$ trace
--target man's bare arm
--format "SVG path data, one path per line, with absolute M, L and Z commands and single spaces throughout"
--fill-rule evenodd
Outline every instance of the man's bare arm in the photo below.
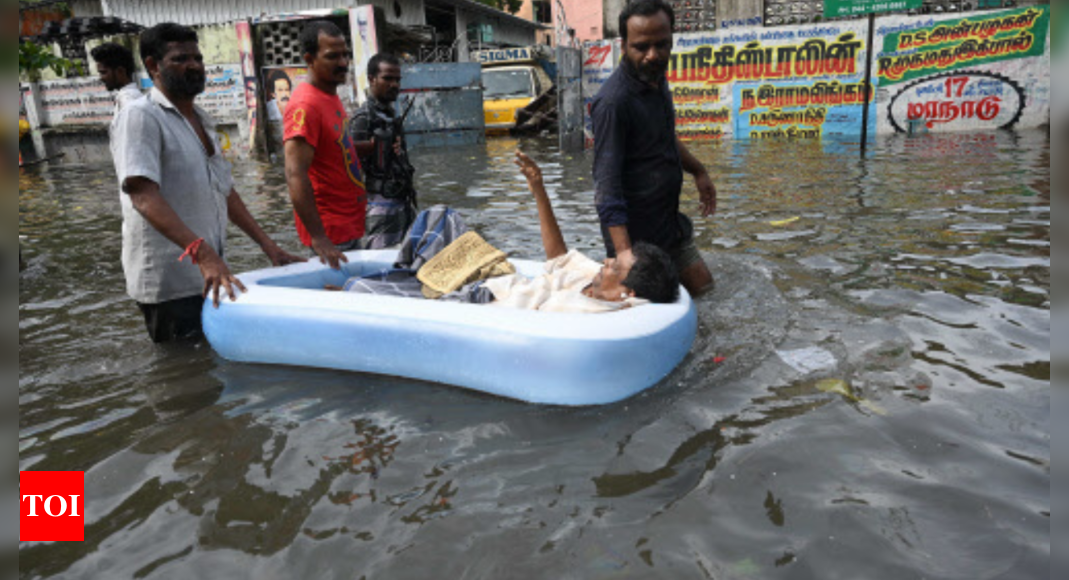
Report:
M 312 238 L 313 249 L 324 264 L 328 264 L 333 269 L 340 269 L 340 264 L 349 262 L 327 237 L 316 203 L 314 191 L 309 175 L 309 171 L 315 156 L 315 148 L 302 139 L 295 138 L 285 142 L 285 155 L 286 177 L 292 203 L 298 216 Z
M 124 191 L 130 198 L 134 208 L 144 217 L 155 230 L 182 249 L 188 248 L 200 238 L 181 219 L 160 193 L 159 185 L 145 178 L 134 177 L 126 180 L 124 184 Z M 232 301 L 236 299 L 235 287 L 245 293 L 245 288 L 239 280 L 232 275 L 227 265 L 213 248 L 208 244 L 202 244 L 195 257 L 205 280 L 204 296 L 213 295 L 213 302 L 218 307 L 220 303 L 220 289 L 224 288 Z
M 527 179 L 529 187 L 537 203 L 544 248 L 548 260 L 552 260 L 567 254 L 568 248 L 559 227 L 559 223 L 557 219 L 544 184 L 543 176 L 541 170 L 535 162 L 522 152 L 517 151 L 516 158 L 516 164 Z
M 683 168 L 686 172 L 694 177 L 700 198 L 702 217 L 709 217 L 717 213 L 718 201 L 718 193 L 715 185 L 705 166 L 701 163 L 677 137 L 677 144 Z
M 615 226 L 607 228 L 615 250 L 616 250 L 617 257 L 632 252 L 632 243 L 627 226 Z

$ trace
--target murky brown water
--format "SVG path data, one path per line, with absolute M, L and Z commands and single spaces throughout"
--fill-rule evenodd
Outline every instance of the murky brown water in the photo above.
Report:
M 700 303 L 700 340 L 683 366 L 660 386 L 617 406 L 574 410 L 530 406 L 434 385 L 342 373 L 235 365 L 217 359 L 207 346 L 156 348 L 146 341 L 136 309 L 123 294 L 119 208 L 113 173 L 107 166 L 41 167 L 20 176 L 19 230 L 30 265 L 19 286 L 19 469 L 87 471 L 87 528 L 85 544 L 21 544 L 18 559 L 21 578 L 492 579 L 665 579 L 1040 580 L 1050 575 L 1050 145 L 1045 131 L 885 140 L 866 163 L 848 145 L 727 142 L 696 148 L 719 177 L 721 214 L 696 224 L 720 286 Z M 477 148 L 419 154 L 423 203 L 449 203 L 493 243 L 521 258 L 540 255 L 536 211 L 509 160 L 518 141 L 503 139 Z M 562 156 L 546 141 L 526 141 L 522 145 L 544 163 L 569 244 L 601 254 L 587 158 Z M 270 233 L 296 250 L 291 213 L 280 169 L 245 162 L 235 170 L 248 204 Z M 238 271 L 264 266 L 251 245 L 234 237 L 231 256 Z M 785 363 L 809 348 L 833 359 L 810 373 Z M 696 213 L 692 189 L 686 206 Z

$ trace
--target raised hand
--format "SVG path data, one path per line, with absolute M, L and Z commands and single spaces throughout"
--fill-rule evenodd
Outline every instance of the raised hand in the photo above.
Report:
M 542 170 L 535 161 L 521 151 L 517 151 L 515 163 L 519 168 L 522 173 L 531 185 L 541 185 L 543 182 L 543 177 Z

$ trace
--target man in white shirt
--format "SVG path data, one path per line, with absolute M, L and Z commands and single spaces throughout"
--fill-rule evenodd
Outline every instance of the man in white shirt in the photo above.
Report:
M 133 54 L 129 49 L 121 45 L 113 43 L 105 43 L 91 50 L 91 55 L 96 65 L 100 80 L 109 92 L 117 92 L 114 119 L 117 119 L 119 114 L 127 105 L 143 96 L 134 78 L 136 68 Z
M 517 152 L 517 163 L 528 182 L 529 187 L 537 202 L 544 247 L 547 259 L 545 275 L 532 279 L 517 275 L 488 279 L 483 285 L 495 296 L 492 305 L 550 312 L 597 313 L 610 312 L 650 303 L 673 303 L 678 299 L 680 280 L 671 258 L 665 251 L 651 244 L 642 242 L 635 244 L 632 253 L 606 260 L 600 265 L 577 251 L 569 251 L 562 235 L 543 181 L 542 173 L 537 164 L 522 152 Z
M 481 304 L 547 312 L 574 313 L 607 313 L 652 303 L 669 304 L 677 301 L 680 294 L 680 278 L 669 254 L 653 244 L 642 242 L 635 243 L 632 252 L 599 264 L 576 250 L 568 251 L 544 184 L 542 173 L 537 164 L 522 152 L 517 152 L 516 163 L 520 168 L 537 203 L 544 248 L 547 259 L 544 275 L 532 278 L 517 274 L 497 277 L 473 284 L 439 299 L 446 301 Z M 422 285 L 414 272 L 395 270 L 375 276 L 352 278 L 345 287 L 327 286 L 326 290 L 423 298 Z M 440 252 L 450 252 L 458 246 L 447 243 L 424 258 L 430 259 Z M 434 222 L 435 218 L 421 215 L 415 223 Z M 449 237 L 467 230 L 451 226 Z M 411 228 L 407 239 L 418 239 L 420 228 L 414 236 Z M 433 208 L 423 213 L 432 216 L 439 209 Z M 399 256 L 398 263 L 410 263 Z

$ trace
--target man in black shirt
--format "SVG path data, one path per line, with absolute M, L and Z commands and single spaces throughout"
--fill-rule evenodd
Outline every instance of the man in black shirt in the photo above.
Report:
M 609 256 L 626 259 L 634 242 L 643 241 L 655 244 L 671 255 L 684 285 L 693 297 L 712 290 L 715 282 L 693 241 L 693 224 L 679 210 L 684 171 L 694 176 L 699 193 L 703 218 L 716 214 L 718 192 L 706 169 L 676 137 L 675 112 L 666 74 L 673 47 L 674 11 L 664 0 L 635 0 L 620 15 L 620 28 L 626 55 L 621 65 L 599 92 L 591 107 L 595 137 L 594 173 L 597 207 Z
M 403 126 L 404 120 L 395 107 L 401 91 L 402 73 L 400 60 L 389 54 L 382 53 L 374 56 L 369 63 L 367 72 L 370 84 L 367 101 L 355 114 L 351 123 L 351 129 L 366 177 L 366 186 L 369 196 L 364 249 L 380 249 L 401 244 L 407 231 L 416 218 L 416 193 L 413 182 L 414 170 L 409 161 Z

